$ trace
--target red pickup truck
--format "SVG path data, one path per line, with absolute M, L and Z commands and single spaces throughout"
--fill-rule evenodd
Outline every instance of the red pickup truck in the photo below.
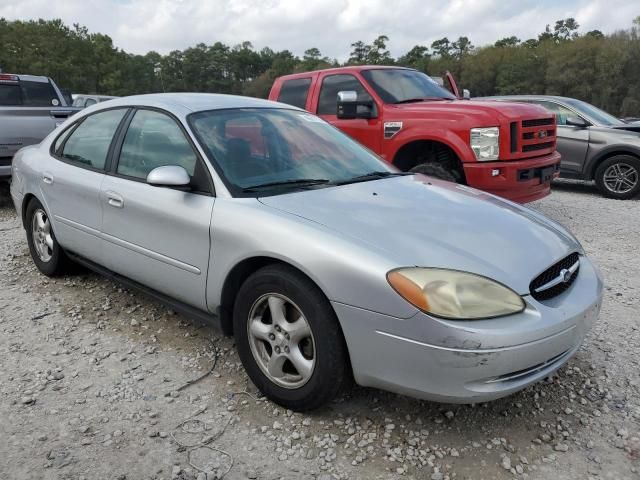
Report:
M 354 66 L 288 75 L 277 78 L 270 92 L 269 99 L 297 106 L 318 115 L 404 171 L 413 171 L 464 184 L 522 203 L 542 198 L 550 193 L 551 180 L 559 175 L 560 156 L 556 150 L 556 120 L 554 115 L 540 106 L 521 104 L 478 102 L 461 99 L 452 77 L 448 76 L 454 93 L 450 93 L 425 74 L 409 68 L 373 66 Z

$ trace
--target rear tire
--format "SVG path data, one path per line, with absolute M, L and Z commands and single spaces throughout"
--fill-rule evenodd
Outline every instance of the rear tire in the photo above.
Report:
M 26 210 L 26 229 L 28 244 L 31 256 L 38 270 L 45 275 L 50 277 L 64 274 L 68 271 L 72 263 L 58 243 L 56 239 L 50 219 L 41 202 L 36 199 L 32 199 L 29 203 Z
M 338 320 L 330 304 L 320 289 L 304 275 L 292 268 L 284 265 L 269 265 L 253 273 L 240 288 L 236 298 L 233 312 L 235 337 L 239 356 L 250 378 L 266 397 L 286 408 L 297 411 L 303 411 L 315 409 L 330 401 L 349 383 L 350 375 L 347 349 Z
M 426 162 L 413 167 L 409 172 L 422 174 L 430 176 L 438 179 L 447 181 L 457 183 L 457 179 L 454 173 L 441 164 L 432 162 Z
M 608 198 L 612 198 L 624 200 L 632 198 L 640 194 L 640 159 L 629 155 L 617 155 L 604 160 L 597 168 L 595 174 L 595 181 L 598 188 L 602 195 Z

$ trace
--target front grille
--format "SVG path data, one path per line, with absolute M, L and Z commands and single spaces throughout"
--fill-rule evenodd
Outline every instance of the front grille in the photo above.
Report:
M 544 142 L 546 143 L 541 143 L 528 145 L 524 145 L 522 149 L 523 152 L 528 152 L 546 149 L 548 148 L 552 148 L 554 146 L 554 142 Z
M 554 119 L 555 118 L 552 117 L 548 118 L 539 119 L 523 120 L 522 122 L 522 126 L 526 128 L 531 127 L 543 126 L 548 125 L 554 125 Z
M 555 297 L 566 291 L 570 287 L 577 277 L 579 272 L 579 265 L 576 271 L 572 274 L 568 281 L 563 281 L 549 288 L 539 291 L 535 291 L 544 285 L 558 278 L 563 270 L 568 270 L 579 261 L 579 254 L 574 252 L 543 272 L 530 283 L 530 292 L 533 298 L 540 301 L 547 300 Z
M 556 124 L 555 115 L 544 118 L 526 119 L 519 122 L 512 122 L 510 125 L 510 150 L 518 158 L 524 158 L 544 154 L 543 150 L 549 150 L 549 153 L 555 149 L 556 141 Z

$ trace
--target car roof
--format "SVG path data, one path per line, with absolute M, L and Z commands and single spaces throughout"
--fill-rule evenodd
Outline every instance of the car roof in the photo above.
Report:
M 281 76 L 280 79 L 284 79 L 307 78 L 321 73 L 336 74 L 343 74 L 354 73 L 369 70 L 392 69 L 415 70 L 410 68 L 399 66 L 369 65 L 359 65 L 355 66 L 348 66 L 317 70 L 297 73 Z
M 153 94 L 138 95 L 118 98 L 109 101 L 108 108 L 112 108 L 119 105 L 128 106 L 148 106 L 162 108 L 169 110 L 175 109 L 176 107 L 188 110 L 192 112 L 201 111 L 223 109 L 250 108 L 284 108 L 301 110 L 290 105 L 256 98 L 241 96 L 221 94 L 201 93 L 157 93 Z

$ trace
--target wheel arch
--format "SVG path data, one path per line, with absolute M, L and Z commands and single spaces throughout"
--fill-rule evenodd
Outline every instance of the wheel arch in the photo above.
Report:
M 25 229 L 27 228 L 27 221 L 26 216 L 27 212 L 27 208 L 30 202 L 34 199 L 41 201 L 32 193 L 29 193 L 25 194 L 22 200 L 21 211 L 21 218 L 22 224 Z
M 640 148 L 638 149 L 628 146 L 616 146 L 607 149 L 601 152 L 596 156 L 590 160 L 587 169 L 585 180 L 593 180 L 597 169 L 602 162 L 612 157 L 620 155 L 628 155 L 640 159 Z
M 233 335 L 233 307 L 237 293 L 240 287 L 248 277 L 260 269 L 269 265 L 281 265 L 286 266 L 296 271 L 311 281 L 326 297 L 326 293 L 316 281 L 305 272 L 293 264 L 279 258 L 262 255 L 243 259 L 230 269 L 224 280 L 218 310 L 218 314 L 220 318 L 220 322 L 223 332 L 227 335 Z
M 421 155 L 435 155 L 438 161 L 449 162 L 455 169 L 458 173 L 462 182 L 466 183 L 463 163 L 460 155 L 453 146 L 440 140 L 428 139 L 423 138 L 419 139 L 413 139 L 403 144 L 396 152 L 392 161 L 393 165 L 404 171 L 408 171 L 421 163 Z

